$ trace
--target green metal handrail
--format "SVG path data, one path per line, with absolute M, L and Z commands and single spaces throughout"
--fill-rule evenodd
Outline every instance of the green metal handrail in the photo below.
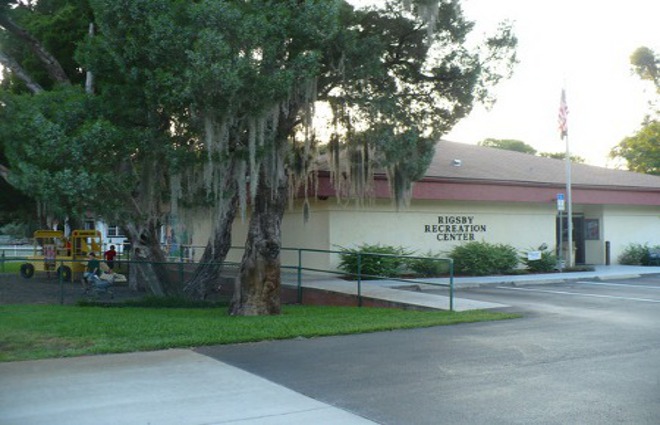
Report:
M 391 281 L 397 281 L 409 283 L 420 283 L 449 288 L 449 310 L 454 311 L 454 261 L 449 258 L 442 258 L 373 253 L 353 252 L 306 248 L 291 248 L 285 247 L 280 250 L 296 252 L 297 264 L 293 265 L 282 264 L 281 269 L 289 269 L 296 270 L 297 282 L 297 295 L 298 303 L 302 302 L 303 289 L 302 285 L 303 271 L 318 272 L 329 274 L 356 276 L 356 290 L 359 306 L 363 306 L 362 285 L 362 280 L 366 278 L 384 278 Z M 362 259 L 369 256 L 409 259 L 418 259 L 448 262 L 449 266 L 449 283 L 432 282 L 418 280 L 367 274 L 362 274 Z M 357 273 L 349 273 L 342 271 L 309 267 L 304 267 L 304 253 L 336 254 L 357 256 Z M 116 259 L 118 264 L 137 264 L 146 263 L 164 265 L 177 265 L 179 278 L 183 284 L 185 277 L 184 264 L 193 264 L 197 266 L 219 264 L 215 262 L 200 263 L 185 263 L 181 249 L 178 261 L 171 261 L 155 262 L 121 258 Z M 0 256 L 0 271 L 5 272 L 5 262 L 26 261 L 35 261 L 28 257 L 7 257 L 3 249 Z M 224 261 L 220 264 L 224 266 L 237 266 L 237 262 Z M 57 273 L 61 288 L 63 284 L 62 273 Z M 88 260 L 66 260 L 66 262 L 85 262 Z M 64 261 L 59 259 L 60 267 L 63 267 Z M 243 247 L 232 247 L 229 249 L 243 249 Z
M 363 302 L 362 291 L 362 282 L 363 278 L 386 278 L 387 280 L 404 282 L 409 283 L 421 283 L 449 288 L 449 310 L 454 312 L 454 264 L 453 259 L 449 258 L 422 257 L 420 256 L 407 256 L 391 254 L 353 252 L 305 248 L 281 248 L 282 251 L 297 251 L 298 265 L 294 267 L 288 266 L 283 266 L 283 268 L 297 268 L 297 284 L 298 302 L 302 303 L 302 270 L 309 271 L 322 272 L 332 274 L 351 275 L 357 277 L 357 290 L 358 306 L 362 306 Z M 400 278 L 365 274 L 361 273 L 362 263 L 363 256 L 371 256 L 410 259 L 418 259 L 448 262 L 449 266 L 449 284 L 435 282 L 421 281 L 413 279 L 404 279 Z M 318 269 L 303 266 L 303 252 L 328 254 L 357 255 L 357 273 L 347 273 L 342 271 Z

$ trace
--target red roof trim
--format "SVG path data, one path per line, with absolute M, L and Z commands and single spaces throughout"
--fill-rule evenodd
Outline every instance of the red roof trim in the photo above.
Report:
M 488 181 L 431 178 L 426 178 L 414 184 L 413 189 L 413 200 L 460 201 L 518 202 L 535 203 L 554 203 L 557 194 L 565 192 L 565 185 L 527 182 Z M 631 205 L 660 206 L 660 189 L 629 187 L 581 186 L 575 184 L 572 188 L 573 203 L 580 204 L 605 205 Z M 318 178 L 319 182 L 317 196 L 334 197 L 336 193 L 329 179 L 329 174 L 321 173 Z M 390 198 L 388 183 L 384 176 L 375 176 L 375 197 L 380 198 Z

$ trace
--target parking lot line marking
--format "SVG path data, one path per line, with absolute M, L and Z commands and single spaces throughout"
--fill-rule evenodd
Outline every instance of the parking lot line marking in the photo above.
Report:
M 601 286 L 625 287 L 629 287 L 649 289 L 653 289 L 660 290 L 660 286 L 643 285 L 633 284 L 608 283 L 600 282 L 596 282 L 578 281 L 578 283 L 583 284 Z
M 660 303 L 660 299 L 637 298 L 633 297 L 626 297 L 614 296 L 598 294 L 578 293 L 565 291 L 558 291 L 542 290 L 527 288 L 517 288 L 511 287 L 499 286 L 496 288 L 502 289 L 522 291 L 553 294 L 562 295 L 570 295 L 588 297 L 601 298 L 632 301 L 641 302 L 656 303 Z

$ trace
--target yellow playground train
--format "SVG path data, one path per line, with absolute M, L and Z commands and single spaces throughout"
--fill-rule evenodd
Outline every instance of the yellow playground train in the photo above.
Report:
M 91 251 L 98 259 L 102 259 L 102 237 L 99 230 L 74 230 L 69 237 L 65 237 L 63 231 L 49 230 L 37 230 L 34 234 L 34 246 L 33 255 L 29 256 L 26 262 L 20 266 L 20 275 L 25 278 L 31 278 L 37 272 L 55 273 L 65 281 L 69 281 L 73 278 L 78 278 L 85 270 L 88 255 Z

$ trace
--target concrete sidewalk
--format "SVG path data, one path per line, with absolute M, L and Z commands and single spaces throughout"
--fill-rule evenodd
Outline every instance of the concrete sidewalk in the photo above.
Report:
M 429 279 L 392 280 L 385 279 L 379 280 L 366 280 L 361 282 L 360 292 L 363 297 L 395 303 L 412 306 L 445 310 L 449 310 L 449 296 L 426 292 L 448 287 L 450 282 L 449 278 L 435 278 Z M 590 272 L 578 272 L 524 275 L 512 275 L 465 277 L 454 277 L 454 289 L 484 286 L 508 284 L 523 285 L 544 284 L 583 279 L 597 279 L 606 280 L 610 279 L 638 277 L 645 274 L 660 274 L 660 267 L 650 267 L 614 265 L 610 266 L 594 266 L 595 270 Z M 344 294 L 357 295 L 358 291 L 358 285 L 356 281 L 349 281 L 325 275 L 304 275 L 302 281 L 302 287 Z M 461 311 L 509 307 L 508 305 L 472 300 L 458 297 L 454 297 L 454 311 Z M 283 282 L 294 287 L 297 281 L 295 276 L 289 275 L 283 278 Z
M 0 425 L 148 425 L 217 425 L 221 424 L 280 425 L 332 424 L 365 425 L 375 423 L 345 411 L 320 402 L 234 367 L 188 350 L 178 349 L 162 351 L 7 363 L 0 363 Z

